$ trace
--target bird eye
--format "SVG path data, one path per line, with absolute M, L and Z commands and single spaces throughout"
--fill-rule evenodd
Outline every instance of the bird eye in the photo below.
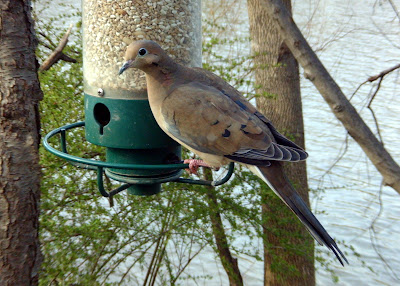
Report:
M 145 56 L 143 55 L 147 54 L 147 50 L 144 48 L 140 48 L 138 52 L 138 54 L 141 56 Z

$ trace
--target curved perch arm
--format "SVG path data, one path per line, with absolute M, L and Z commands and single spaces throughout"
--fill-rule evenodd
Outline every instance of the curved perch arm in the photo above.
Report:
M 113 196 L 125 190 L 131 186 L 133 185 L 128 183 L 122 185 L 119 187 L 109 192 L 106 191 L 104 187 L 103 178 L 103 167 L 99 166 L 97 169 L 97 178 L 98 188 L 102 196 L 111 198 Z
M 184 178 L 179 178 L 175 180 L 175 182 L 184 183 L 195 184 L 200 185 L 217 186 L 221 185 L 225 183 L 230 179 L 233 174 L 234 170 L 234 164 L 232 161 L 229 165 L 228 171 L 226 175 L 220 180 L 214 181 L 200 180 L 196 180 Z
M 86 123 L 82 121 L 60 127 L 50 132 L 44 137 L 43 142 L 45 149 L 57 156 L 62 158 L 68 161 L 76 167 L 93 170 L 97 170 L 97 181 L 99 190 L 102 196 L 112 199 L 113 196 L 125 190 L 134 184 L 121 180 L 120 182 L 125 183 L 117 188 L 108 192 L 105 190 L 103 180 L 103 174 L 104 168 L 133 169 L 149 170 L 154 169 L 164 170 L 179 169 L 184 169 L 189 167 L 189 164 L 177 164 L 155 165 L 122 164 L 105 162 L 98 160 L 87 159 L 68 154 L 66 135 L 66 131 L 78 127 L 84 127 Z M 220 180 L 215 181 L 197 180 L 185 178 L 179 178 L 172 180 L 173 182 L 213 186 L 218 186 L 227 182 L 233 174 L 234 170 L 234 163 L 231 161 L 227 174 Z M 60 134 L 60 144 L 61 150 L 58 150 L 49 145 L 48 140 L 57 134 Z

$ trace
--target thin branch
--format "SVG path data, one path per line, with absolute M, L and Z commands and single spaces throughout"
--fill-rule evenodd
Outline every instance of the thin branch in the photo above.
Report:
M 201 246 L 199 250 L 195 252 L 191 257 L 189 254 L 189 257 L 184 266 L 182 267 L 180 267 L 180 269 L 177 273 L 175 278 L 171 281 L 171 285 L 175 285 L 177 280 L 178 280 L 180 276 L 184 271 L 186 268 L 197 255 L 205 248 L 206 244 L 205 244 Z
M 395 43 L 386 33 L 374 20 L 375 19 L 371 19 L 373 24 L 378 31 L 380 32 L 380 36 L 381 36 L 385 39 L 394 47 L 398 49 L 400 48 L 400 44 L 399 46 L 396 41 Z
M 209 215 L 218 255 L 224 268 L 229 280 L 230 285 L 235 286 L 239 286 L 243 285 L 243 279 L 239 267 L 237 258 L 233 257 L 231 253 L 230 246 L 223 224 L 219 205 L 214 187 L 206 186 L 207 194 L 206 192 L 208 207 L 209 205 Z M 204 170 L 203 179 L 209 180 L 213 180 L 212 174 L 211 170 L 206 169 L 208 170 Z
M 139 261 L 146 255 L 148 250 L 155 244 L 154 240 L 149 246 L 144 249 L 138 258 L 129 266 L 125 272 L 121 277 L 119 282 L 118 285 L 122 285 L 126 277 L 127 277 L 131 270 L 136 264 Z M 117 266 L 115 264 L 112 270 L 103 281 L 103 285 L 105 283 L 106 279 L 117 267 L 120 263 L 127 263 L 126 260 L 127 257 L 130 257 L 133 252 L 134 251 L 130 251 L 120 259 L 120 261 Z
M 367 79 L 366 81 L 362 82 L 356 89 L 351 96 L 350 95 L 349 102 L 350 102 L 354 96 L 359 90 L 363 85 L 369 82 Z
M 50 43 L 48 44 L 47 44 L 42 41 L 40 41 L 40 44 L 47 48 L 47 49 L 52 50 L 56 45 L 48 35 L 43 32 L 39 31 L 38 33 L 45 39 Z
M 383 262 L 391 274 L 394 279 L 399 280 L 400 280 L 400 278 L 396 273 L 396 272 L 390 265 L 380 252 L 376 243 L 377 237 L 376 228 L 376 223 L 381 216 L 383 212 L 383 203 L 382 198 L 383 184 L 381 183 L 379 191 L 379 197 L 378 195 L 379 203 L 379 209 L 377 214 L 373 220 L 369 228 L 370 237 L 372 245 L 376 253 Z
M 388 0 L 388 1 L 392 7 L 396 15 L 400 22 L 400 14 L 397 8 L 392 0 Z
M 72 28 L 72 23 L 67 31 L 61 39 L 57 47 L 56 48 L 50 55 L 42 64 L 39 69 L 41 71 L 45 71 L 47 70 L 61 59 L 67 62 L 77 63 L 76 59 L 74 59 L 68 56 L 63 53 L 63 50 L 68 42 L 68 38 L 71 32 Z
M 380 78 L 382 78 L 393 71 L 400 68 L 400 64 L 398 64 L 394 66 L 381 72 L 377 75 L 369 77 L 367 81 L 370 82 L 372 82 Z
M 374 111 L 371 106 L 373 101 L 379 90 L 381 86 L 381 84 L 383 80 L 383 76 L 381 76 L 376 89 L 369 102 L 367 106 L 367 108 L 371 111 L 374 121 L 378 134 L 379 138 L 381 143 L 384 144 L 383 142 L 383 138 L 382 138 L 378 122 L 376 117 Z
M 350 134 L 346 133 L 344 143 L 344 148 L 342 144 L 342 147 L 341 147 L 338 155 L 335 160 L 328 168 L 320 177 L 319 182 L 320 180 L 320 184 L 324 182 L 324 177 L 328 175 L 331 171 L 344 157 L 348 150 L 349 145 L 348 143 L 349 135 Z
M 349 100 L 350 101 L 363 85 L 369 82 L 373 82 L 377 80 L 379 80 L 377 87 L 368 103 L 367 108 L 371 111 L 378 134 L 380 141 L 383 145 L 383 138 L 382 138 L 378 122 L 373 109 L 372 109 L 371 105 L 377 94 L 380 89 L 383 78 L 388 74 L 400 68 L 400 64 L 398 64 L 394 66 L 383 71 L 376 75 L 372 76 L 371 76 L 365 81 L 358 86 L 351 96 Z

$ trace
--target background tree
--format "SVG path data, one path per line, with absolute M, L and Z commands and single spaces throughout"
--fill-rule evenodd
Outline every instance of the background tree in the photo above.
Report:
M 38 274 L 41 258 L 38 235 L 39 202 L 40 196 L 39 186 L 40 180 L 40 171 L 38 153 L 40 125 L 39 121 L 38 104 L 42 97 L 37 72 L 38 66 L 35 55 L 37 42 L 33 28 L 33 22 L 31 16 L 31 4 L 29 0 L 0 0 L 0 128 L 0 285 L 38 285 Z
M 255 74 L 255 80 L 258 108 L 273 122 L 277 129 L 300 146 L 304 147 L 304 130 L 300 89 L 299 69 L 297 62 L 284 42 L 279 32 L 273 24 L 273 21 L 261 5 L 260 0 L 247 0 L 250 25 L 250 34 L 252 46 Z M 264 285 L 315 285 L 314 268 L 314 242 L 312 238 L 293 214 L 271 190 L 264 190 L 262 200 L 264 239 Z M 293 185 L 305 201 L 309 203 L 306 165 L 305 161 L 285 164 L 285 169 Z M 290 1 L 284 1 L 286 8 L 291 9 Z

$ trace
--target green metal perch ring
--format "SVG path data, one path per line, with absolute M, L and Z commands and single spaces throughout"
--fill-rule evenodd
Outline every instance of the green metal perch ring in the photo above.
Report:
M 188 168 L 189 164 L 174 164 L 154 165 L 132 164 L 126 164 L 110 163 L 98 160 L 88 159 L 68 154 L 67 148 L 66 133 L 67 130 L 79 127 L 85 127 L 85 121 L 81 121 L 75 123 L 66 125 L 53 130 L 46 135 L 43 140 L 43 145 L 46 150 L 55 155 L 68 161 L 76 167 L 93 170 L 97 170 L 97 182 L 100 193 L 105 197 L 111 197 L 128 188 L 136 183 L 147 184 L 161 183 L 169 181 L 201 185 L 218 186 L 227 182 L 232 176 L 234 169 L 234 162 L 230 163 L 227 174 L 220 180 L 214 181 L 200 180 L 196 180 L 185 178 L 181 178 L 182 170 Z M 124 179 L 118 180 L 125 184 L 109 192 L 104 189 L 103 178 L 104 169 L 109 168 L 124 169 L 135 170 L 176 170 L 176 172 L 172 178 L 170 176 L 168 179 L 160 177 L 152 178 L 137 178 L 137 182 L 133 179 Z M 58 150 L 49 145 L 49 139 L 58 134 L 60 134 L 61 146 L 61 150 Z

